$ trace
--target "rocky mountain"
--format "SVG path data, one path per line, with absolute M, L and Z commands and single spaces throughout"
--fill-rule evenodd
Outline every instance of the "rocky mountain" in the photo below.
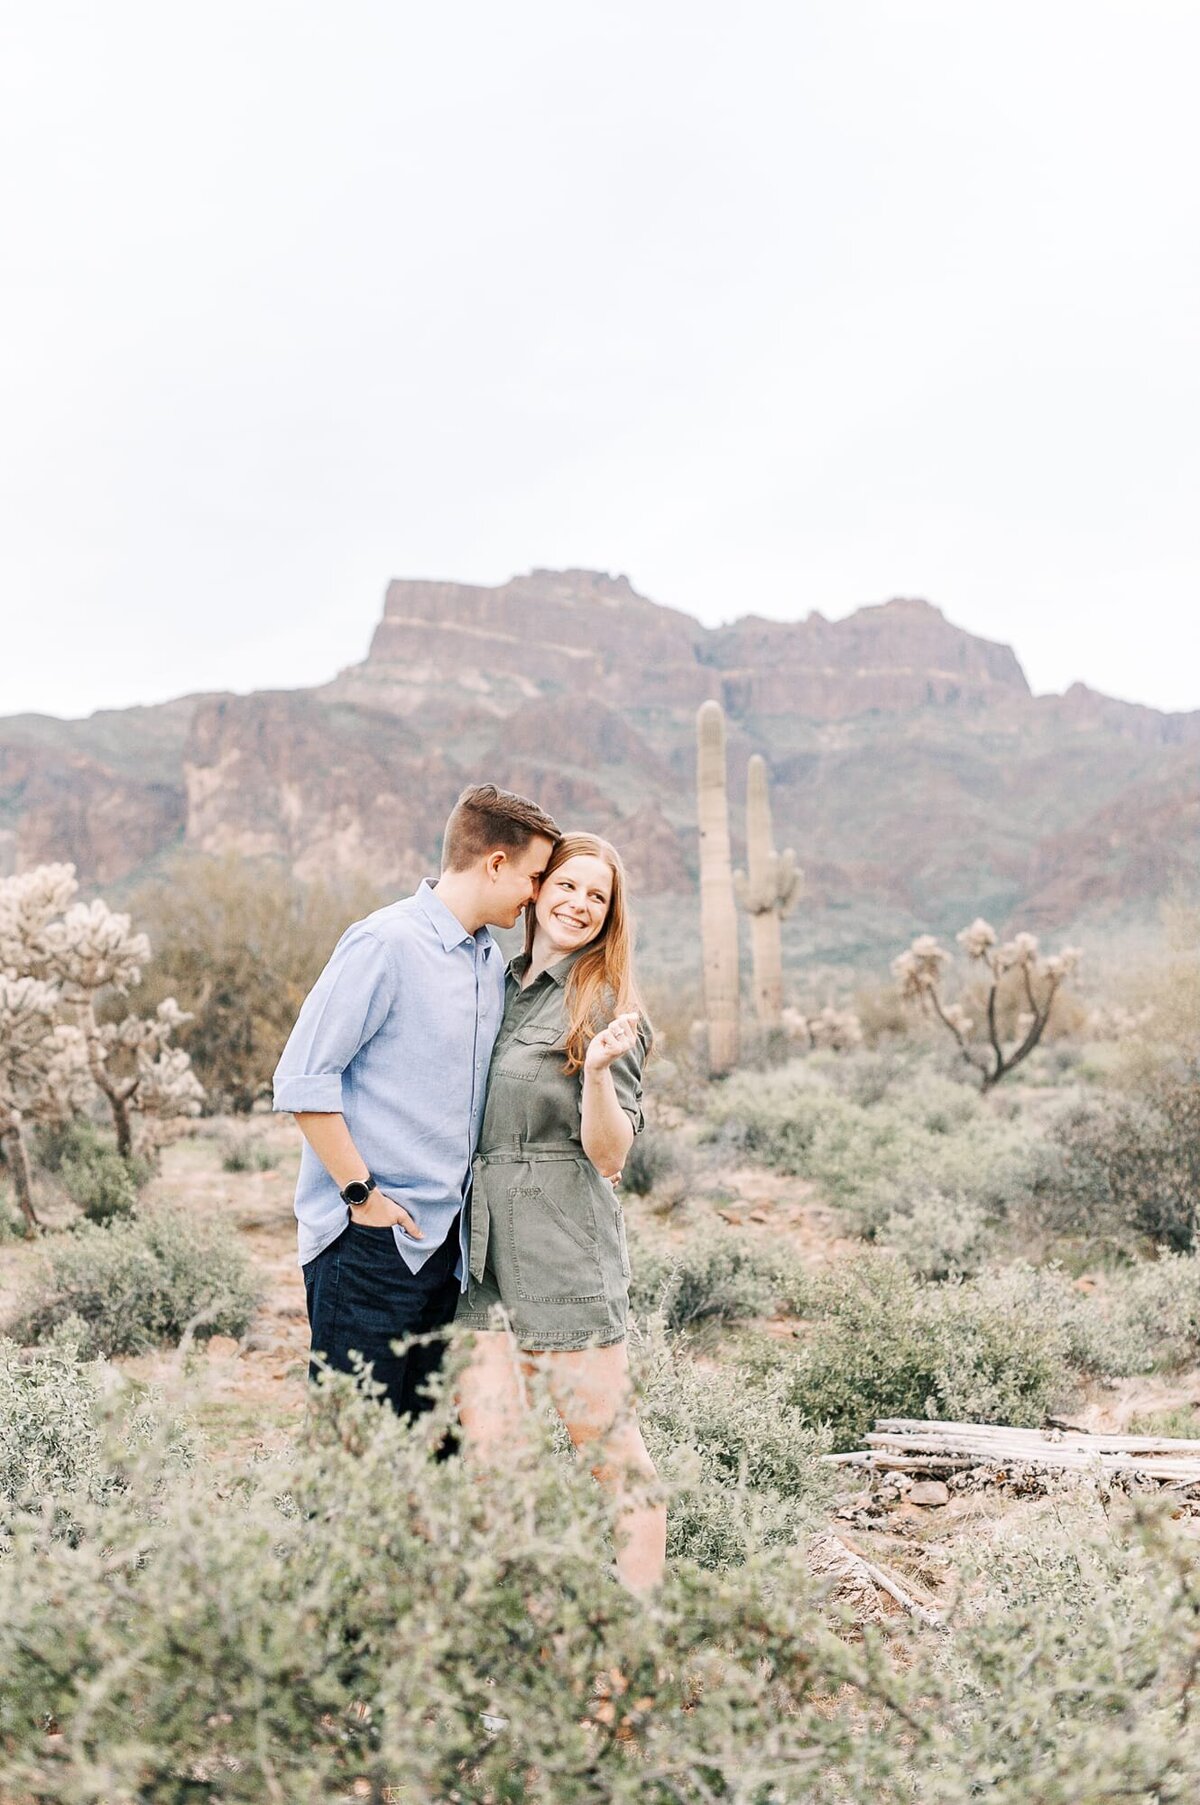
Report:
M 441 822 L 462 784 L 485 776 L 537 796 L 563 821 L 607 832 L 626 851 L 656 954 L 683 959 L 695 924 L 679 902 L 695 891 L 694 712 L 707 697 L 727 709 L 736 841 L 748 754 L 761 751 L 771 768 L 778 839 L 794 846 L 807 874 L 807 899 L 786 930 L 792 959 L 877 963 L 919 928 L 952 931 L 977 912 L 1050 930 L 1142 920 L 1170 888 L 1200 889 L 1200 713 L 1168 716 L 1074 687 L 1063 696 L 1034 697 L 1012 650 L 963 632 L 925 601 L 894 600 L 832 623 L 817 613 L 790 624 L 749 615 L 717 630 L 640 596 L 626 579 L 587 571 L 536 571 L 496 588 L 423 581 L 393 581 L 367 657 L 315 691 L 200 696 L 68 722 L 27 715 L 0 721 L 0 871 L 68 857 L 90 885 L 127 888 L 176 848 L 279 859 L 303 877 L 368 868 L 385 887 L 407 887 L 434 864 Z

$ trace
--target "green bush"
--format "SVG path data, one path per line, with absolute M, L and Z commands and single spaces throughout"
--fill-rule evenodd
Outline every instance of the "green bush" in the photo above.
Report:
M 813 1141 L 827 1112 L 846 1106 L 815 1062 L 795 1059 L 783 1067 L 760 1073 L 735 1073 L 713 1094 L 708 1107 L 708 1122 L 727 1143 L 770 1166 L 786 1172 L 807 1175 Z
M 977 1544 L 950 1626 L 938 1637 L 904 1624 L 851 1641 L 833 1633 L 814 1600 L 802 1552 L 778 1543 L 714 1573 L 678 1556 L 652 1610 L 635 1603 L 608 1577 L 607 1507 L 582 1466 L 538 1450 L 491 1479 L 431 1458 L 446 1413 L 411 1429 L 365 1402 L 341 1374 L 318 1393 L 300 1444 L 285 1461 L 257 1462 L 238 1477 L 200 1468 L 182 1484 L 156 1453 L 130 1466 L 123 1488 L 85 1503 L 68 1542 L 38 1512 L 15 1520 L 0 1576 L 0 1797 L 57 1805 L 102 1801 L 336 1801 L 354 1796 L 505 1805 L 913 1805 L 966 1805 L 984 1793 L 998 1805 L 1107 1805 L 1129 1800 L 1190 1801 L 1200 1785 L 1200 1740 L 1190 1733 L 1188 1702 L 1200 1662 L 1200 1582 L 1191 1537 L 1162 1512 L 1065 1512 Z M 692 1404 L 683 1392 L 665 1434 L 683 1438 Z M 786 1476 L 786 1448 L 769 1471 Z
M 863 1746 L 862 1718 L 883 1712 L 870 1661 L 828 1632 L 811 1604 L 801 1555 L 779 1546 L 717 1576 L 681 1560 L 653 1611 L 636 1603 L 608 1576 L 607 1506 L 584 1468 L 539 1451 L 490 1481 L 429 1457 L 437 1420 L 413 1430 L 359 1398 L 341 1374 L 320 1390 L 303 1443 L 288 1463 L 251 1468 L 236 1493 L 203 1480 L 158 1489 L 152 1534 L 128 1495 L 87 1512 L 70 1551 L 53 1541 L 35 1518 L 17 1527 L 12 1556 L 0 1563 L 0 1795 L 71 1805 L 90 1799 L 336 1800 L 364 1782 L 378 1798 L 523 1801 L 530 1805 L 699 1805 L 708 1798 L 839 1797 L 832 1775 L 866 1772 L 882 1780 L 899 1759 L 896 1745 Z M 858 1706 L 831 1716 L 832 1695 Z
M 639 1410 L 647 1445 L 662 1477 L 671 1489 L 668 1551 L 671 1558 L 687 1557 L 710 1569 L 743 1562 L 754 1549 L 794 1542 L 816 1527 L 833 1493 L 832 1474 L 817 1458 L 830 1446 L 825 1432 L 805 1424 L 785 1395 L 786 1379 L 781 1367 L 758 1372 L 734 1362 L 704 1367 L 687 1356 L 672 1338 L 658 1333 L 634 1348 L 641 1395 Z
M 1200 1579 L 1192 1538 L 1172 1524 L 1162 1505 L 1146 1503 L 1127 1516 L 1058 1503 L 1030 1529 L 982 1538 L 962 1567 L 960 1625 L 941 1647 L 933 1689 L 943 1687 L 946 1741 L 935 1760 L 918 1757 L 916 1799 L 954 1805 L 985 1796 L 999 1805 L 1114 1805 L 1119 1801 L 1187 1801 L 1199 1796 L 1200 1740 L 1193 1732 L 1189 1699 L 1200 1654 Z M 950 1771 L 946 1748 L 953 1748 L 956 1771 Z
M 25 1225 L 10 1188 L 0 1175 L 0 1243 L 24 1237 Z
M 34 1353 L 0 1337 L 0 1498 L 9 1503 L 68 1495 L 94 1496 L 100 1481 L 100 1459 L 103 1437 L 99 1421 L 97 1376 L 93 1367 L 81 1365 L 74 1346 L 68 1340 Z
M 916 1067 L 867 1055 L 852 1063 L 859 1082 L 837 1084 L 823 1067 L 802 1060 L 765 1076 L 732 1078 L 712 1105 L 710 1121 L 728 1140 L 762 1162 L 815 1181 L 829 1200 L 846 1208 L 855 1229 L 869 1238 L 885 1234 L 890 1244 L 904 1246 L 903 1218 L 921 1215 L 920 1236 L 930 1242 L 929 1198 L 936 1193 L 963 1216 L 963 1229 L 952 1233 L 944 1255 L 933 1245 L 917 1262 L 924 1270 L 951 1270 L 953 1251 L 982 1253 L 987 1223 L 1000 1222 L 1037 1194 L 1051 1165 L 1042 1137 L 1019 1118 L 1004 1115 L 969 1086 Z
M 49 1504 L 55 1533 L 74 1535 L 81 1506 L 104 1499 L 125 1486 L 127 1469 L 152 1447 L 170 1471 L 189 1468 L 196 1452 L 190 1425 L 183 1419 L 166 1420 L 156 1394 L 123 1389 L 101 1361 L 81 1361 L 79 1353 L 80 1325 L 66 1322 L 50 1344 L 34 1351 L 0 1337 L 0 1503 L 5 1527 L 23 1504 L 42 1510 Z
M 781 1296 L 783 1257 L 757 1250 L 744 1238 L 723 1225 L 707 1223 L 689 1230 L 682 1246 L 668 1248 L 639 1239 L 633 1248 L 630 1302 L 635 1315 L 643 1319 L 660 1312 L 667 1327 L 676 1330 L 708 1322 L 735 1322 L 771 1313 Z
M 184 1211 L 160 1210 L 104 1228 L 90 1224 L 45 1252 L 41 1267 L 20 1296 L 12 1331 L 21 1342 L 43 1342 L 67 1319 L 80 1323 L 80 1351 L 84 1356 L 134 1354 L 159 1343 L 177 1344 L 190 1329 L 200 1339 L 216 1333 L 240 1335 L 248 1325 L 257 1300 L 257 1288 L 246 1261 L 225 1228 Z
M 61 1171 L 62 1182 L 70 1197 L 81 1209 L 85 1218 L 90 1222 L 103 1223 L 133 1215 L 137 1206 L 138 1188 L 129 1164 L 114 1148 L 101 1148 L 81 1159 L 64 1161 Z
M 77 1117 L 38 1132 L 34 1150 L 43 1169 L 57 1175 L 65 1191 L 89 1221 L 101 1223 L 132 1215 L 136 1209 L 139 1192 L 152 1174 L 146 1162 L 121 1156 L 112 1137 L 86 1118 Z
M 668 1136 L 660 1132 L 650 1129 L 635 1137 L 626 1157 L 621 1176 L 621 1189 L 632 1195 L 647 1196 L 677 1169 L 678 1162 L 674 1147 Z
M 133 1003 L 139 1013 L 150 1013 L 168 995 L 193 1015 L 176 1036 L 204 1086 L 209 1110 L 248 1114 L 257 1100 L 270 1094 L 271 1075 L 300 1006 L 345 928 L 384 901 L 366 877 L 343 883 L 301 883 L 275 861 L 184 854 L 134 899 L 135 916 L 148 932 L 155 954 Z
M 931 1190 L 905 1200 L 905 1207 L 895 1207 L 883 1222 L 876 1238 L 881 1244 L 892 1249 L 915 1272 L 924 1277 L 937 1279 L 974 1274 L 985 1263 L 993 1248 L 994 1238 L 984 1211 L 974 1202 L 958 1200 L 939 1191 Z
M 1061 1158 L 1061 1171 L 1045 1210 L 1047 1224 L 1059 1232 L 1109 1240 L 1123 1246 L 1148 1242 L 1185 1253 L 1196 1247 L 1200 1204 L 1200 1082 L 1193 1070 L 1175 1069 L 1155 1075 L 1141 1094 L 1076 1105 L 1062 1114 L 1051 1133 Z
M 222 1169 L 229 1173 L 263 1172 L 272 1169 L 275 1163 L 275 1158 L 270 1149 L 252 1134 L 246 1131 L 227 1133 L 221 1137 Z
M 1093 1305 L 1056 1271 L 1011 1266 L 961 1283 L 924 1283 L 894 1256 L 869 1253 L 810 1279 L 809 1323 L 804 1344 L 790 1359 L 788 1397 L 809 1424 L 828 1424 L 839 1447 L 853 1446 L 879 1417 L 927 1417 L 1037 1425 L 1049 1409 L 1065 1404 L 1092 1364 L 1104 1339 Z
M 1143 1370 L 1151 1364 L 1169 1370 L 1192 1365 L 1200 1354 L 1200 1253 L 1165 1255 L 1157 1261 L 1141 1263 L 1112 1280 L 1110 1314 L 1128 1345 L 1146 1348 L 1144 1366 L 1127 1370 Z

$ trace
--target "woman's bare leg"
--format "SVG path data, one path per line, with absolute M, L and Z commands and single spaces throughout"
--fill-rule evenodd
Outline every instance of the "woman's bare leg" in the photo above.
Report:
M 482 1465 L 495 1465 L 510 1456 L 526 1432 L 527 1401 L 521 1356 L 511 1334 L 503 1330 L 478 1332 L 456 1389 L 456 1401 L 464 1436 L 464 1452 Z
M 666 1505 L 652 1497 L 658 1478 L 637 1422 L 626 1343 L 609 1347 L 545 1352 L 535 1357 L 537 1369 L 546 1377 L 553 1401 L 577 1450 L 588 1455 L 593 1475 L 613 1498 L 616 1509 L 616 1564 L 619 1578 L 631 1592 L 643 1597 L 660 1585 L 665 1567 Z

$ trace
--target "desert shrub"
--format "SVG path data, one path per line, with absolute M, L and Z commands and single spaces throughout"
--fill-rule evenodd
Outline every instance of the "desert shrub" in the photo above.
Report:
M 911 1010 L 906 1004 L 898 987 L 892 984 L 858 988 L 853 996 L 854 1008 L 861 1024 L 865 1044 L 869 1047 L 886 1046 L 921 1036 L 923 1024 L 915 1021 Z
M 1140 1263 L 1112 1280 L 1109 1314 L 1128 1344 L 1145 1346 L 1147 1353 L 1143 1369 L 1152 1364 L 1168 1370 L 1187 1366 L 1200 1355 L 1200 1254 L 1168 1254 L 1156 1261 Z
M 65 1161 L 79 1157 L 91 1151 L 103 1138 L 96 1124 L 86 1116 L 76 1115 L 37 1127 L 32 1149 L 38 1166 L 45 1172 L 58 1175 Z
M 6 1241 L 21 1238 L 25 1232 L 25 1226 L 11 1191 L 0 1171 L 0 1244 Z
M 0 1563 L 0 1792 L 60 1805 L 100 1795 L 110 1799 L 333 1800 L 370 1787 L 377 1798 L 522 1800 L 531 1805 L 699 1805 L 704 1799 L 844 1798 L 838 1774 L 884 1779 L 901 1759 L 898 1742 L 862 1735 L 885 1711 L 871 1660 L 829 1632 L 812 1606 L 801 1553 L 780 1545 L 716 1575 L 679 1560 L 652 1612 L 632 1600 L 608 1577 L 607 1507 L 584 1469 L 546 1457 L 515 1459 L 493 1483 L 429 1458 L 430 1427 L 411 1429 L 363 1402 L 339 1376 L 318 1398 L 303 1441 L 289 1464 L 253 1468 L 235 1497 L 201 1481 L 160 1493 L 151 1536 L 127 1495 L 90 1510 L 70 1551 L 53 1542 L 34 1519 L 19 1527 L 12 1558 Z M 50 1717 L 62 1733 L 48 1761 L 45 1728 Z M 831 1715 L 833 1695 L 850 1707 Z
M 927 1243 L 916 1264 L 931 1273 L 952 1270 L 951 1254 L 979 1261 L 987 1242 L 986 1224 L 1002 1221 L 1038 1195 L 1053 1165 L 1042 1135 L 1019 1116 L 1005 1115 L 977 1095 L 968 1084 L 877 1055 L 861 1055 L 848 1062 L 854 1075 L 840 1088 L 822 1067 L 796 1063 L 753 1081 L 733 1078 L 713 1101 L 710 1118 L 717 1131 L 758 1159 L 817 1182 L 828 1199 L 847 1208 L 853 1228 L 869 1238 L 885 1233 L 890 1245 Z M 947 1241 L 939 1249 L 930 1199 L 937 1194 L 947 1200 Z M 904 1218 L 920 1217 L 919 1230 L 905 1231 Z
M 0 1337 L 0 1498 L 8 1503 L 74 1494 L 94 1495 L 101 1482 L 100 1459 L 103 1437 L 99 1421 L 97 1376 L 93 1367 L 81 1364 L 70 1338 L 34 1353 Z
M 768 1314 L 775 1306 L 781 1293 L 782 1256 L 760 1250 L 725 1226 L 708 1223 L 691 1230 L 682 1246 L 666 1247 L 639 1239 L 634 1250 L 630 1300 L 634 1314 L 644 1319 L 659 1311 L 667 1327 L 677 1330 L 707 1322 L 734 1322 Z
M 1135 1435 L 1158 1436 L 1176 1439 L 1200 1440 L 1200 1411 L 1194 1404 L 1184 1404 L 1138 1414 L 1131 1417 L 1126 1427 L 1128 1434 Z
M 831 1082 L 855 1104 L 866 1108 L 882 1101 L 890 1089 L 910 1067 L 910 1059 L 896 1051 L 864 1050 L 838 1060 L 838 1070 L 829 1073 Z
M 230 1131 L 223 1135 L 220 1140 L 222 1170 L 232 1173 L 265 1172 L 273 1167 L 275 1159 L 270 1149 L 254 1136 L 246 1131 Z
M 887 1168 L 865 1167 L 857 1184 L 852 1169 L 842 1170 L 842 1190 L 851 1223 L 859 1233 L 902 1245 L 904 1218 L 921 1217 L 929 1234 L 934 1229 L 938 1206 L 929 1200 L 943 1199 L 948 1254 L 958 1241 L 979 1255 L 990 1238 L 990 1231 L 1036 1207 L 1055 1165 L 1042 1135 L 1020 1120 L 997 1119 L 985 1107 L 978 1118 L 951 1130 L 923 1130 L 920 1138 L 896 1139 Z
M 43 1510 L 50 1505 L 55 1534 L 74 1535 L 78 1511 L 86 1502 L 102 1500 L 125 1486 L 128 1466 L 152 1447 L 168 1471 L 189 1469 L 197 1453 L 192 1428 L 185 1418 L 169 1418 L 155 1392 L 125 1392 L 114 1387 L 102 1361 L 80 1360 L 80 1325 L 66 1322 L 48 1345 L 34 1350 L 0 1337 L 0 1513 L 6 1525 L 23 1504 Z
M 675 1148 L 670 1138 L 662 1132 L 651 1129 L 634 1138 L 622 1170 L 621 1188 L 633 1195 L 646 1196 L 675 1171 L 678 1163 Z
M 269 1093 L 271 1076 L 301 1004 L 347 925 L 378 907 L 382 897 L 369 885 L 304 884 L 272 862 L 188 855 L 177 860 L 162 879 L 138 894 L 135 907 L 154 944 L 155 960 L 134 1000 L 143 1013 L 171 994 L 193 1015 L 177 1032 L 208 1094 L 208 1109 L 248 1113 L 257 1099 Z
M 829 1444 L 823 1431 L 806 1424 L 785 1396 L 786 1379 L 779 1367 L 756 1372 L 735 1362 L 703 1367 L 687 1356 L 672 1337 L 659 1333 L 643 1339 L 634 1352 L 641 1393 L 639 1412 L 648 1448 L 671 1494 L 668 1551 L 671 1558 L 686 1557 L 709 1569 L 742 1563 L 755 1548 L 792 1543 L 816 1527 L 832 1495 L 832 1475 L 818 1460 Z
M 952 1275 L 967 1276 L 977 1272 L 993 1251 L 994 1237 L 983 1209 L 973 1202 L 959 1200 L 932 1189 L 906 1200 L 906 1206 L 894 1208 L 881 1224 L 876 1238 L 880 1244 L 893 1250 L 916 1273 L 926 1278 L 945 1279 Z
M 202 1221 L 193 1212 L 158 1210 L 105 1228 L 89 1224 L 45 1253 L 40 1270 L 28 1283 L 18 1303 L 12 1331 L 21 1342 L 43 1342 L 67 1319 L 80 1324 L 80 1351 L 84 1356 L 133 1354 L 158 1343 L 178 1344 L 189 1330 L 201 1338 L 217 1333 L 240 1335 L 247 1326 L 258 1298 L 256 1286 L 246 1260 L 223 1227 Z
M 964 1558 L 960 1628 L 942 1644 L 939 1677 L 948 1682 L 946 1731 L 959 1771 L 951 1773 L 944 1758 L 914 1764 L 923 1776 L 913 1796 L 952 1805 L 985 1795 L 1003 1805 L 1103 1805 L 1120 1800 L 1182 1801 L 1195 1796 L 1200 1779 L 1200 1741 L 1190 1732 L 1188 1699 L 1200 1648 L 1200 1583 L 1191 1538 L 1174 1526 L 1162 1506 L 1143 1504 L 1128 1518 L 1078 1506 L 1037 1523 L 1033 1531 L 983 1538 Z
M 57 1176 L 65 1192 L 91 1222 L 104 1222 L 134 1214 L 139 1193 L 153 1173 L 147 1160 L 120 1155 L 112 1134 L 103 1131 L 88 1117 L 78 1116 L 39 1129 L 35 1141 L 35 1154 L 42 1169 Z
M 796 1353 L 778 1356 L 790 1364 L 788 1396 L 807 1422 L 829 1424 L 838 1446 L 852 1446 L 878 1417 L 899 1416 L 1038 1424 L 1048 1410 L 1067 1401 L 1094 1360 L 1101 1333 L 1098 1322 L 1089 1336 L 1092 1306 L 1059 1272 L 1018 1266 L 1003 1268 L 960 1283 L 926 1284 L 894 1256 L 871 1253 L 810 1278 L 807 1338 Z
M 60 1170 L 60 1177 L 64 1188 L 89 1222 L 102 1223 L 131 1216 L 137 1208 L 138 1186 L 133 1169 L 133 1162 L 122 1157 L 113 1146 L 106 1146 L 98 1141 L 92 1148 L 64 1161 Z
M 807 1175 L 810 1151 L 823 1117 L 831 1110 L 846 1107 L 819 1066 L 807 1060 L 796 1060 L 766 1073 L 736 1073 L 714 1092 L 708 1107 L 708 1123 L 727 1144 L 785 1172 Z
M 0 1796 L 58 1805 L 94 1800 L 330 1800 L 361 1796 L 557 1805 L 768 1805 L 802 1799 L 816 1805 L 968 1805 L 984 1788 L 997 1805 L 1106 1805 L 1128 1799 L 1188 1800 L 1200 1784 L 1200 1744 L 1189 1732 L 1186 1707 L 1200 1660 L 1200 1585 L 1191 1538 L 1161 1512 L 1081 1514 L 977 1545 L 960 1607 L 944 1636 L 919 1635 L 901 1623 L 854 1643 L 833 1633 L 815 1604 L 801 1549 L 759 1545 L 717 1573 L 678 1555 L 652 1611 L 631 1600 L 608 1576 L 607 1508 L 583 1467 L 536 1450 L 490 1480 L 430 1457 L 447 1413 L 412 1428 L 369 1405 L 340 1374 L 317 1395 L 298 1446 L 287 1460 L 254 1463 L 236 1484 L 203 1470 L 174 1483 L 158 1454 L 131 1465 L 123 1489 L 85 1504 L 69 1545 L 37 1514 L 15 1520 L 0 1579 Z M 679 1393 L 682 1431 L 694 1404 Z
M 1195 1246 L 1200 1208 L 1200 1075 L 1193 1069 L 1154 1072 L 1139 1095 L 1115 1095 L 1069 1108 L 1052 1125 L 1051 1136 L 1060 1156 L 1060 1171 L 1045 1208 L 1045 1221 L 1055 1230 L 1129 1245 L 1144 1240 L 1184 1252 Z

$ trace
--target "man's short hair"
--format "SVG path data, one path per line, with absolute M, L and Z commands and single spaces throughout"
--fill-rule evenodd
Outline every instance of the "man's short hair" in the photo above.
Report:
M 442 871 L 463 871 L 495 849 L 516 852 L 522 851 L 539 835 L 555 845 L 562 835 L 556 823 L 546 812 L 528 799 L 490 784 L 470 786 L 461 793 L 447 821 L 443 842 Z

